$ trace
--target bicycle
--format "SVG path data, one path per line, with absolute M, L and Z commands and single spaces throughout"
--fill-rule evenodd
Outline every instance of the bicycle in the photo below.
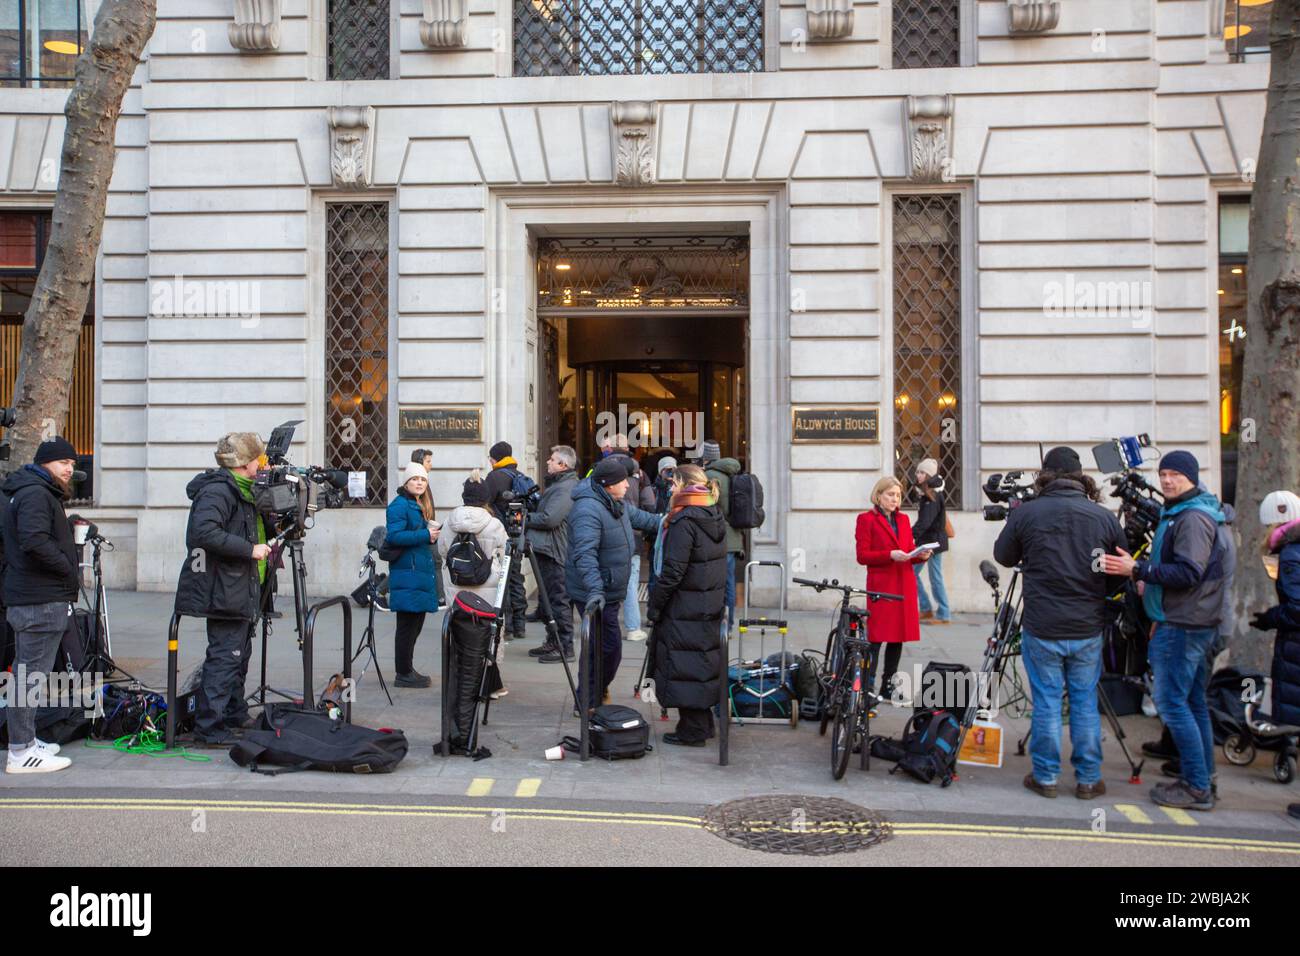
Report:
M 825 703 L 821 720 L 820 734 L 825 735 L 828 725 L 834 723 L 831 739 L 831 766 L 833 779 L 840 780 L 846 772 L 850 754 L 857 748 L 860 755 L 860 769 L 869 769 L 870 735 L 869 731 L 870 711 L 882 699 L 866 686 L 865 676 L 874 670 L 879 644 L 870 643 L 866 638 L 869 613 L 865 608 L 849 604 L 853 594 L 864 595 L 869 600 L 902 600 L 902 596 L 866 590 L 839 584 L 838 579 L 815 581 L 794 577 L 793 582 L 819 592 L 836 589 L 842 593 L 836 624 L 828 636 L 827 650 L 818 679 Z

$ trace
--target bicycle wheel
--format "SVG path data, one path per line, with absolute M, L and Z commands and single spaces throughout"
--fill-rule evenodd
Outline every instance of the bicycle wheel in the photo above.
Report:
M 839 678 L 839 651 L 840 645 L 837 639 L 838 630 L 834 629 L 829 632 L 826 654 L 820 676 L 825 702 L 820 720 L 819 735 L 825 736 L 829 725 L 835 718 L 840 695 L 839 691 L 843 682 Z
M 838 781 L 844 776 L 859 728 L 859 708 L 863 705 L 861 653 L 853 650 L 847 660 L 838 709 L 834 719 L 831 746 L 832 776 Z

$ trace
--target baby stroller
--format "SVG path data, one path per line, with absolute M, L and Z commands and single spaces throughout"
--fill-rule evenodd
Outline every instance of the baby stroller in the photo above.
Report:
M 1281 784 L 1290 784 L 1295 777 L 1297 762 L 1297 741 L 1300 736 L 1300 727 L 1273 723 L 1270 716 L 1257 712 L 1264 695 L 1262 676 L 1257 682 L 1247 687 L 1253 687 L 1253 693 L 1244 698 L 1244 711 L 1240 726 L 1228 734 L 1222 745 L 1223 756 L 1231 765 L 1244 766 L 1252 764 L 1259 750 L 1276 750 L 1273 767 L 1274 778 Z M 1211 698 L 1210 705 L 1212 722 L 1217 726 L 1215 699 Z

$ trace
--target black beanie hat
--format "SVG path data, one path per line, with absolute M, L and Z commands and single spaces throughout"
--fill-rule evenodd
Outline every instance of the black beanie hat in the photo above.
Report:
M 486 507 L 491 499 L 485 481 L 469 478 L 464 484 L 462 494 L 462 501 L 464 505 Z
M 492 445 L 489 451 L 489 456 L 492 460 L 497 461 L 513 456 L 512 446 L 506 442 L 502 441 Z
M 591 473 L 592 482 L 602 487 L 609 487 L 629 478 L 628 468 L 616 457 L 609 457 L 602 460 L 596 464 Z
M 77 460 L 78 454 L 74 446 L 61 436 L 57 436 L 52 439 L 41 443 L 36 452 L 33 461 L 38 465 L 61 460 Z
M 1067 446 L 1059 446 L 1048 451 L 1043 461 L 1043 469 L 1063 474 L 1077 474 L 1082 473 L 1082 464 L 1078 454 L 1075 450 Z

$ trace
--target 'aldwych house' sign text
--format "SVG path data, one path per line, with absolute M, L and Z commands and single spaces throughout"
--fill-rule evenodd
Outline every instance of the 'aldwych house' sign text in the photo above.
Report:
M 792 441 L 797 442 L 852 442 L 873 443 L 879 441 L 879 407 L 793 407 L 792 412 Z
M 476 443 L 482 441 L 482 408 L 419 407 L 415 408 L 402 408 L 399 412 L 399 441 L 403 443 L 434 443 L 441 442 Z

